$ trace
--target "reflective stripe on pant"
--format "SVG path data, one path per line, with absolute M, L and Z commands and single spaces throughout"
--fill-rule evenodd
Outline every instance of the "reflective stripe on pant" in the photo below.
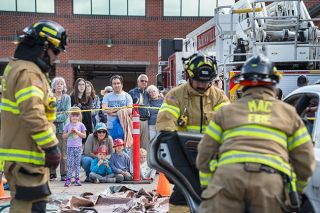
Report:
M 244 164 L 238 163 L 240 164 L 232 164 L 222 165 L 218 167 L 214 175 L 213 180 L 202 194 L 203 200 L 200 205 L 199 212 L 205 212 L 226 213 L 224 212 L 241 213 L 247 211 L 251 213 L 282 213 L 282 212 L 279 200 L 283 200 L 283 184 L 281 176 L 278 174 L 272 174 L 264 172 L 248 172 L 244 170 Z

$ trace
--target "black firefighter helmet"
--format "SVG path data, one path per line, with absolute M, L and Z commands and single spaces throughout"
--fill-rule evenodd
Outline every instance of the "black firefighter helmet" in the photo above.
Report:
M 215 79 L 217 75 L 216 62 L 212 57 L 207 56 L 200 54 L 194 54 L 187 59 L 183 59 L 184 63 L 184 67 L 187 74 L 189 78 L 197 81 L 210 82 L 214 79 Z
M 239 79 L 238 80 L 240 84 L 240 85 L 247 86 L 260 86 L 273 85 L 278 84 L 281 77 L 280 73 L 278 72 L 271 61 L 262 55 L 257 55 L 250 58 L 246 61 L 242 67 Z
M 52 49 L 57 55 L 57 53 L 65 51 L 65 47 L 67 44 L 67 37 L 65 29 L 58 23 L 50 20 L 41 20 L 27 27 L 23 30 L 24 35 L 23 38 L 33 39 L 35 43 L 41 46 L 49 45 L 47 46 Z
M 67 37 L 65 29 L 61 25 L 56 22 L 49 20 L 41 20 L 23 29 L 23 34 L 20 38 L 20 42 L 14 54 L 15 58 L 23 60 L 32 61 L 36 63 L 40 68 L 44 72 L 49 72 L 53 69 L 53 65 L 51 61 L 48 53 L 48 49 L 51 49 L 56 56 L 61 52 L 65 52 L 65 47 L 67 44 Z M 45 53 L 42 55 L 43 51 Z

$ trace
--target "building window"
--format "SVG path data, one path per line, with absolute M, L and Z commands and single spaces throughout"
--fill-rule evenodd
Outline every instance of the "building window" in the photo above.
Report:
M 127 0 L 110 0 L 110 14 L 113 15 L 127 15 Z
M 211 0 L 201 0 L 201 3 L 199 8 L 199 12 L 200 12 L 199 16 L 213 16 L 214 14 L 214 10 L 216 7 L 216 2 Z M 218 5 L 221 6 L 223 5 Z
M 216 7 L 216 1 L 218 0 L 162 0 L 164 1 L 164 5 L 163 12 L 164 16 L 190 16 L 194 17 L 201 16 L 214 16 L 214 11 Z M 219 6 L 232 5 L 234 4 L 235 0 L 222 0 L 224 1 L 219 1 Z
M 109 15 L 109 1 L 105 0 L 92 0 L 92 14 L 97 15 Z
M 0 10 L 3 11 L 8 11 L 27 12 L 46 13 L 54 13 L 55 11 L 55 0 L 8 0 L 4 1 L 0 1 Z
M 74 14 L 91 14 L 91 0 L 73 0 L 73 10 Z
M 112 15 L 133 16 L 145 16 L 146 12 L 146 0 L 73 0 L 73 13 L 75 14 L 92 15 Z
M 131 16 L 145 16 L 146 7 L 145 0 L 129 0 L 128 3 L 128 15 Z
M 181 12 L 180 14 L 181 8 L 181 0 L 164 0 L 164 16 L 181 16 Z

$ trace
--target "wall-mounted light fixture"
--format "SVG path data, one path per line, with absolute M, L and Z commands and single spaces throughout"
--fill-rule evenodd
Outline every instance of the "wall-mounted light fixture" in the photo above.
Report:
M 111 38 L 109 37 L 106 42 L 107 47 L 110 48 L 113 46 Z
M 19 42 L 19 37 L 17 33 L 16 31 L 13 37 L 13 42 L 16 46 Z

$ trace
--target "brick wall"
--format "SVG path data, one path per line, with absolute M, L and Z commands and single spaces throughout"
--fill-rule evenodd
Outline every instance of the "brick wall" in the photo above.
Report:
M 41 19 L 51 19 L 60 23 L 67 29 L 69 38 L 69 43 L 67 47 L 67 53 L 59 56 L 60 62 L 57 66 L 56 74 L 66 77 L 68 86 L 74 82 L 72 68 L 68 61 L 71 60 L 118 61 L 146 61 L 151 63 L 146 69 L 146 73 L 150 76 L 150 83 L 155 83 L 155 76 L 157 72 L 157 65 L 158 61 L 157 52 L 157 41 L 162 38 L 181 38 L 208 20 L 208 18 L 197 18 L 187 17 L 181 18 L 163 17 L 162 0 L 146 0 L 146 17 L 108 16 L 94 16 L 72 15 L 72 1 L 56 0 L 56 14 L 42 14 L 26 13 L 0 12 L 0 18 L 1 22 L 0 29 L 0 45 L 2 48 L 0 52 L 0 58 L 7 58 L 13 55 L 15 46 L 12 42 L 15 31 L 20 31 L 26 26 Z M 309 0 L 305 2 L 308 9 L 319 2 L 319 0 Z M 112 48 L 106 47 L 105 42 L 110 37 L 114 44 Z
M 0 46 L 5 48 L 0 51 L 0 58 L 4 58 L 12 56 L 15 47 L 12 43 L 12 37 L 16 30 L 20 30 L 31 23 L 41 19 L 51 19 L 56 21 L 66 28 L 69 38 L 69 43 L 67 47 L 67 53 L 59 55 L 60 63 L 57 67 L 56 71 L 57 75 L 65 76 L 68 85 L 72 85 L 73 79 L 72 67 L 67 61 L 72 60 L 119 61 L 145 61 L 150 62 L 150 66 L 147 67 L 146 72 L 150 77 L 151 83 L 155 83 L 155 76 L 157 72 L 158 55 L 157 48 L 157 43 L 160 38 L 168 38 L 183 37 L 194 29 L 206 22 L 209 18 L 174 18 L 162 17 L 162 1 L 158 0 L 146 0 L 146 17 L 106 16 L 96 16 L 72 15 L 72 1 L 56 0 L 56 14 L 51 15 L 28 13 L 0 12 L 1 25 L 0 26 L 0 34 L 3 38 L 7 36 L 8 40 L 0 40 Z M 113 40 L 113 47 L 109 48 L 104 44 L 109 37 Z

